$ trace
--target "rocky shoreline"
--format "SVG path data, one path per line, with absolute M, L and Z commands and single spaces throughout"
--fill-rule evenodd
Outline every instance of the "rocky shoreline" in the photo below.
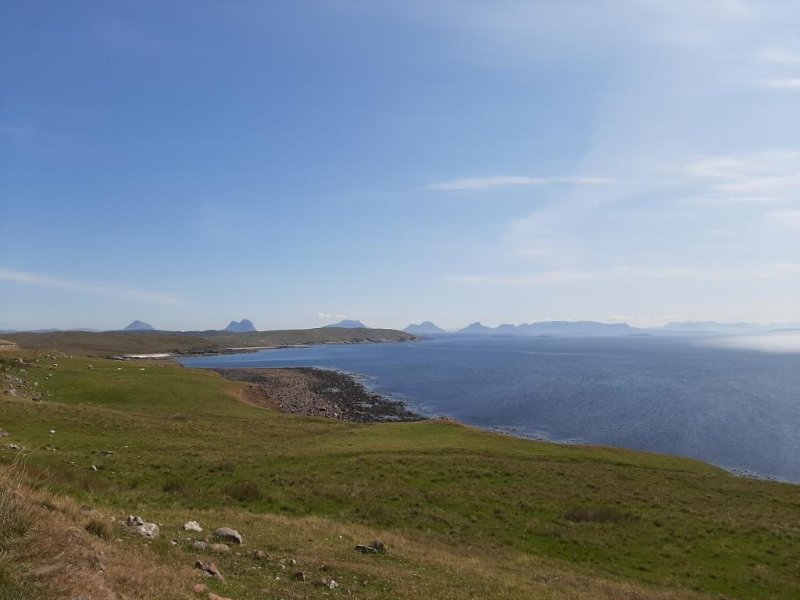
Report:
M 359 423 L 397 421 L 418 421 L 426 418 L 409 410 L 404 403 L 370 392 L 352 375 L 332 370 L 304 367 L 290 368 L 221 368 L 209 369 L 230 380 L 254 384 L 245 390 L 244 399 L 250 403 L 279 410 L 288 413 L 324 417 Z

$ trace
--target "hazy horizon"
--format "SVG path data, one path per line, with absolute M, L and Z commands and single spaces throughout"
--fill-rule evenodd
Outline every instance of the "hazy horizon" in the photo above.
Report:
M 800 49 L 800 4 L 786 0 L 653 1 L 609 0 L 579 4 L 516 0 L 377 3 L 359 0 L 265 4 L 195 1 L 190 9 L 170 3 L 68 5 L 12 0 L 0 8 L 0 86 L 0 329 L 120 328 L 136 318 L 169 330 L 204 330 L 245 316 L 261 330 L 318 327 L 346 318 L 395 329 L 428 320 L 450 330 L 478 320 L 491 325 L 554 320 L 590 320 L 646 327 L 673 321 L 800 322 Z

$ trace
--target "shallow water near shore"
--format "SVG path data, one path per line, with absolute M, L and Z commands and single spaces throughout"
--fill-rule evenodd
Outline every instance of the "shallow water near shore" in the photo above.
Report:
M 700 338 L 628 337 L 614 338 L 444 338 L 408 343 L 316 346 L 265 350 L 253 353 L 187 358 L 180 360 L 185 366 L 215 368 L 316 366 L 365 375 L 371 390 L 405 400 L 411 410 L 432 416 L 450 416 L 471 425 L 555 441 L 610 445 L 693 457 L 729 469 L 800 483 L 800 352 L 768 352 L 715 344 Z

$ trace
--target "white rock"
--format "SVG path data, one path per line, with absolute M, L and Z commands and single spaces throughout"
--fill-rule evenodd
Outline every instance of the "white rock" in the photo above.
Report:
M 159 528 L 157 524 L 153 523 L 145 523 L 136 527 L 137 534 L 138 533 L 144 537 L 151 538 L 157 538 L 159 534 Z
M 195 521 L 190 521 L 185 523 L 183 527 L 185 531 L 189 531 L 202 532 L 203 530 L 199 523 Z

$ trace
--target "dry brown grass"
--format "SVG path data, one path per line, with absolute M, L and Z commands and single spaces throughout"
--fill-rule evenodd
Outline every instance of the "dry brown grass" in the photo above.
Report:
M 22 465 L 0 466 L 0 520 L 3 538 L 0 556 L 0 567 L 5 573 L 5 583 L 10 586 L 19 585 L 20 593 L 17 597 L 45 600 L 72 599 L 83 595 L 94 600 L 106 600 L 166 598 L 190 598 L 191 584 L 197 581 L 197 573 L 190 568 L 164 563 L 146 551 L 147 546 L 118 540 L 121 532 L 108 515 L 81 507 L 72 499 L 52 496 L 29 485 L 28 475 Z M 109 535 L 109 539 L 104 539 L 85 530 L 93 523 Z

